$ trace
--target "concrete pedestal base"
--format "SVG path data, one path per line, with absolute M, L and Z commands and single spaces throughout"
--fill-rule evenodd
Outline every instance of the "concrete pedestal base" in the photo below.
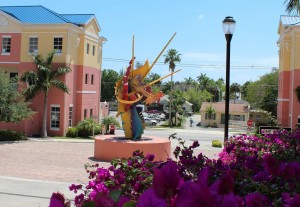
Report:
M 152 136 L 143 137 L 141 140 L 137 141 L 130 140 L 120 137 L 120 135 L 102 135 L 95 138 L 94 149 L 94 158 L 104 161 L 110 161 L 115 158 L 126 158 L 131 157 L 133 152 L 137 150 L 144 152 L 144 155 L 151 154 L 155 154 L 155 161 L 166 161 L 170 157 L 171 143 L 168 139 L 161 138 Z

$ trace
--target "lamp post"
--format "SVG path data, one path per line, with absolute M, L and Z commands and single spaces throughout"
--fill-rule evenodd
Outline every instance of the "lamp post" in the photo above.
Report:
M 223 29 L 227 43 L 226 56 L 226 81 L 225 100 L 225 118 L 224 137 L 224 141 L 226 141 L 228 140 L 228 136 L 229 116 L 229 101 L 230 97 L 229 97 L 230 77 L 230 43 L 235 29 L 236 21 L 232 18 L 234 17 L 227 16 L 223 21 Z

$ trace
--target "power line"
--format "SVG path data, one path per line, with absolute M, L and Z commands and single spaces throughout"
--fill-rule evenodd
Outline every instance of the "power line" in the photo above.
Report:
M 177 63 L 176 66 L 190 68 L 201 68 L 220 69 L 225 69 L 225 65 L 206 64 L 199 64 L 181 63 Z M 232 64 L 231 69 L 258 69 L 269 70 L 273 68 L 275 66 L 271 66 L 253 65 L 233 65 Z M 109 58 L 103 57 L 103 61 L 114 62 L 120 62 L 129 63 L 130 59 L 111 58 Z M 167 65 L 163 63 L 165 62 L 156 62 L 157 65 Z M 146 62 L 143 60 L 136 60 L 136 62 Z

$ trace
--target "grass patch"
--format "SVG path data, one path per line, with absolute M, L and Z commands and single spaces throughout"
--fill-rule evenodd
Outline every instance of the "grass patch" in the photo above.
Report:
M 221 142 L 218 140 L 213 140 L 212 143 L 212 147 L 222 148 L 222 142 Z

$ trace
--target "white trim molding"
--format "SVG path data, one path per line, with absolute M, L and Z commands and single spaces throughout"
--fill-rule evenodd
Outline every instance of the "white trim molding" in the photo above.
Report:
M 278 98 L 277 100 L 280 101 L 289 101 L 289 99 Z
M 20 64 L 20 62 L 1 62 L 0 60 L 0 64 Z
M 88 94 L 96 94 L 98 92 L 96 91 L 77 91 L 77 93 Z

